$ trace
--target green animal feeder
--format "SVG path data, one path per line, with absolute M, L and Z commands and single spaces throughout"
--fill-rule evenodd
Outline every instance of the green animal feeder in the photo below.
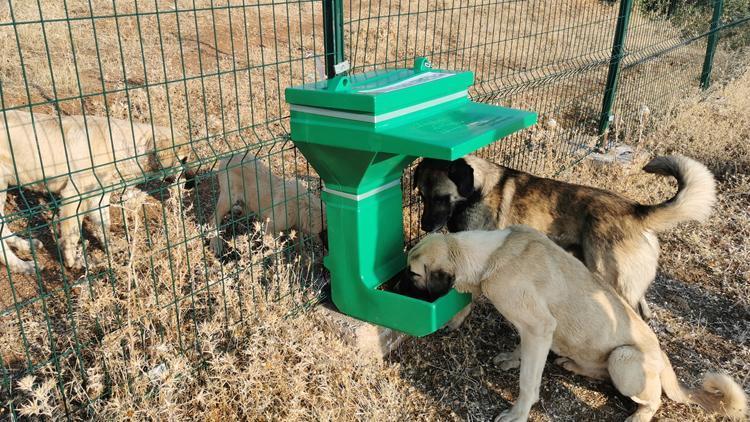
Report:
M 332 79 L 286 89 L 286 101 L 291 105 L 291 139 L 320 176 L 324 184 L 322 197 L 327 213 L 329 254 L 323 261 L 331 275 L 332 300 L 340 311 L 353 317 L 417 336 L 434 333 L 470 302 L 470 296 L 453 290 L 431 303 L 379 288 L 404 269 L 406 262 L 403 237 L 401 176 L 403 169 L 419 157 L 454 160 L 535 123 L 536 113 L 471 102 L 466 91 L 473 83 L 473 72 L 455 72 L 433 69 L 425 58 L 418 58 L 413 69 L 382 70 L 347 76 L 340 75 Z

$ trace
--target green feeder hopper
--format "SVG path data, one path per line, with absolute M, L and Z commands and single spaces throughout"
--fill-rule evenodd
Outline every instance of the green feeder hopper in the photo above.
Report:
M 413 69 L 382 70 L 347 76 L 340 75 L 332 79 L 286 89 L 286 101 L 291 105 L 291 139 L 320 176 L 324 184 L 322 197 L 327 213 L 329 255 L 323 260 L 331 275 L 332 300 L 339 310 L 353 317 L 420 337 L 435 332 L 470 302 L 470 295 L 451 291 L 432 303 L 378 288 L 384 283 L 402 271 L 406 263 L 403 234 L 401 177 L 403 169 L 419 157 L 454 160 L 535 123 L 536 113 L 471 102 L 466 92 L 473 83 L 473 72 L 455 72 L 433 69 L 425 58 L 418 58 Z

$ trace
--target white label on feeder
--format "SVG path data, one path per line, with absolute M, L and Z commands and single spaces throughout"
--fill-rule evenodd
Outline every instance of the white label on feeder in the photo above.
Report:
M 357 91 L 360 93 L 364 93 L 373 94 L 390 92 L 425 83 L 454 75 L 456 73 L 434 72 L 425 72 L 395 83 L 377 88 Z

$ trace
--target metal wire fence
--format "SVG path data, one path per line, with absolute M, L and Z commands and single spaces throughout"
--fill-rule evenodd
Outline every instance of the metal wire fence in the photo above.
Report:
M 474 70 L 477 78 L 470 94 L 475 100 L 532 109 L 542 116 L 539 126 L 486 148 L 480 153 L 510 166 L 549 175 L 581 159 L 594 148 L 638 139 L 682 99 L 708 80 L 703 64 L 715 36 L 722 36 L 714 66 L 721 72 L 735 65 L 731 51 L 748 45 L 750 9 L 745 2 L 648 0 L 613 2 L 590 0 L 521 1 L 261 0 L 11 0 L 0 3 L 0 111 L 0 195 L 2 238 L 0 289 L 0 392 L 4 415 L 21 416 L 35 400 L 30 392 L 45 388 L 55 405 L 44 411 L 51 417 L 86 418 L 96 411 L 92 403 L 108 394 L 114 359 L 125 359 L 129 348 L 112 340 L 125 331 L 137 347 L 157 353 L 167 346 L 200 360 L 202 324 L 217 316 L 227 327 L 252 320 L 261 304 L 292 295 L 301 305 L 318 296 L 327 278 L 322 266 L 324 215 L 317 192 L 319 180 L 289 140 L 288 109 L 283 99 L 283 88 L 325 78 L 337 62 L 348 59 L 353 72 L 385 67 L 409 66 L 417 56 L 427 56 L 438 68 Z M 417 239 L 419 204 L 405 193 L 407 239 Z M 148 376 L 157 368 L 128 367 L 129 376 Z

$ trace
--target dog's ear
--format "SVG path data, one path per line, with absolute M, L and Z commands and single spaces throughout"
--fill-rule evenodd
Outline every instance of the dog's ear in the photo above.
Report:
M 448 177 L 457 187 L 458 192 L 462 197 L 467 198 L 471 196 L 474 191 L 474 169 L 463 159 L 459 159 L 452 162 L 448 168 Z
M 416 166 L 415 170 L 412 175 L 412 190 L 416 189 L 418 186 L 419 179 L 423 170 L 424 165 L 424 161 L 422 161 Z

